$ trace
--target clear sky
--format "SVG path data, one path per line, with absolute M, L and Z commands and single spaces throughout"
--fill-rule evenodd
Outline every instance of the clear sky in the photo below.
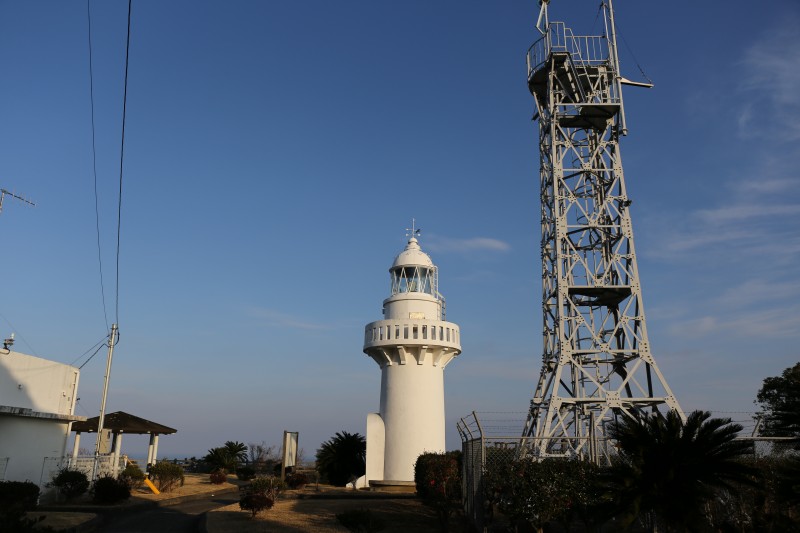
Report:
M 423 231 L 420 243 L 440 268 L 440 288 L 447 299 L 448 318 L 461 326 L 463 354 L 446 369 L 448 448 L 460 446 L 454 422 L 472 411 L 526 411 L 541 362 L 538 155 L 532 98 L 525 87 L 525 52 L 535 38 L 536 1 L 221 1 L 133 1 L 119 272 L 120 342 L 115 352 L 108 411 L 123 410 L 179 429 L 177 434 L 161 440 L 160 455 L 198 456 L 227 440 L 279 444 L 283 429 L 297 431 L 307 456 L 338 430 L 364 433 L 366 413 L 378 410 L 380 372 L 362 350 L 364 324 L 381 318 L 381 303 L 389 291 L 388 267 L 402 247 L 413 216 Z M 656 360 L 685 410 L 750 412 L 761 381 L 800 360 L 800 175 L 800 4 L 787 0 L 766 3 L 616 0 L 623 74 L 643 81 L 637 63 L 656 84 L 653 90 L 628 88 L 625 97 L 630 134 L 622 145 L 650 338 Z M 34 200 L 36 207 L 6 198 L 0 219 L 3 252 L 0 333 L 17 333 L 17 350 L 70 364 L 107 334 L 115 314 L 115 245 L 127 1 L 91 2 L 101 252 L 108 317 L 103 314 L 95 222 L 86 1 L 0 1 L 0 186 Z M 601 33 L 597 1 L 552 0 L 551 20 L 563 20 L 581 32 Z M 101 350 L 82 370 L 78 415 L 98 415 L 105 353 Z

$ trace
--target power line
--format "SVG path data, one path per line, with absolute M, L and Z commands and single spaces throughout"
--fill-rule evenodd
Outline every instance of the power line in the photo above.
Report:
M 90 6 L 90 0 L 87 1 L 88 40 L 90 91 L 91 113 L 92 141 L 92 151 L 94 182 L 94 190 L 95 206 L 97 243 L 101 294 L 106 331 L 109 329 L 104 288 L 100 233 L 99 214 L 99 206 L 97 182 L 96 151 L 96 141 L 93 88 L 93 67 L 91 19 Z
M 119 277 L 121 220 L 122 198 L 123 176 L 124 149 L 125 141 L 125 131 L 127 100 L 128 73 L 129 59 L 130 37 L 131 14 L 132 0 L 129 0 L 128 10 L 127 31 L 126 48 L 125 69 L 124 86 L 122 127 L 120 159 L 119 186 L 117 233 L 116 266 L 115 324 L 119 324 Z
M 91 360 L 100 350 L 103 346 L 103 344 L 102 344 L 98 346 L 97 347 L 92 355 L 81 365 L 77 368 L 81 369 L 87 364 L 91 361 Z
M 82 354 L 70 363 L 70 366 L 74 366 L 74 364 L 92 350 L 98 347 L 98 345 L 102 345 L 108 337 L 109 336 L 105 336 L 105 337 L 96 343 Z

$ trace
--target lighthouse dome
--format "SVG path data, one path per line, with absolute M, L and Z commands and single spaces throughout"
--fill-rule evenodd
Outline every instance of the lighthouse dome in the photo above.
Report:
M 393 269 L 400 266 L 419 266 L 434 267 L 433 263 L 429 256 L 421 250 L 421 249 L 416 238 L 412 237 L 408 242 L 405 248 L 395 259 L 391 268 Z

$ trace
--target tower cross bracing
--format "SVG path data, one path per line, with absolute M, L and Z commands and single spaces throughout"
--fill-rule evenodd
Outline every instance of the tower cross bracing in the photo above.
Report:
M 540 18 L 542 37 L 528 50 L 528 86 L 534 97 L 539 125 L 543 336 L 543 364 L 524 430 L 530 452 L 538 456 L 578 456 L 607 463 L 612 452 L 605 439 L 606 424 L 622 416 L 635 416 L 667 408 L 683 413 L 652 354 L 648 338 L 637 265 L 632 226 L 619 143 L 626 130 L 614 31 L 613 10 L 604 4 L 605 36 L 578 36 L 561 22 L 548 22 L 545 1 Z

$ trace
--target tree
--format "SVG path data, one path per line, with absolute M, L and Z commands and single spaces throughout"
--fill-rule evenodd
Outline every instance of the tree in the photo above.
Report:
M 623 526 L 628 526 L 639 516 L 650 512 L 654 523 L 666 526 L 667 530 L 686 531 L 697 531 L 707 521 L 704 510 L 705 503 L 711 499 L 719 489 L 730 488 L 736 483 L 752 483 L 753 470 L 739 459 L 744 455 L 751 453 L 751 442 L 735 440 L 742 427 L 726 419 L 710 418 L 710 412 L 694 411 L 683 421 L 675 411 L 671 411 L 665 416 L 657 413 L 637 419 L 625 418 L 610 426 L 609 434 L 615 441 L 622 460 L 611 469 L 608 480 L 610 492 L 616 496 Z
M 317 468 L 322 475 L 326 477 L 331 484 L 337 486 L 343 486 L 349 482 L 353 481 L 365 473 L 366 445 L 365 437 L 357 433 L 353 434 L 343 431 L 337 433 L 329 440 L 323 443 L 316 453 Z
M 762 417 L 762 434 L 766 436 L 800 436 L 800 362 L 792 367 L 785 369 L 780 376 L 766 378 L 757 394 L 757 400 L 761 408 L 759 413 Z
M 219 469 L 223 469 L 229 472 L 235 472 L 239 463 L 247 461 L 248 451 L 248 447 L 243 443 L 236 441 L 226 441 L 224 446 L 210 449 L 203 460 L 213 468 Z
M 274 458 L 274 446 L 268 446 L 264 440 L 260 443 L 249 443 L 248 448 L 250 461 L 253 465 L 257 465 L 266 462 L 266 461 Z
M 202 459 L 213 469 L 223 469 L 232 472 L 236 470 L 236 459 L 231 455 L 230 451 L 225 446 L 209 449 L 207 455 Z
M 248 454 L 248 447 L 244 443 L 236 441 L 225 441 L 224 447 L 232 458 L 237 462 L 246 462 Z

